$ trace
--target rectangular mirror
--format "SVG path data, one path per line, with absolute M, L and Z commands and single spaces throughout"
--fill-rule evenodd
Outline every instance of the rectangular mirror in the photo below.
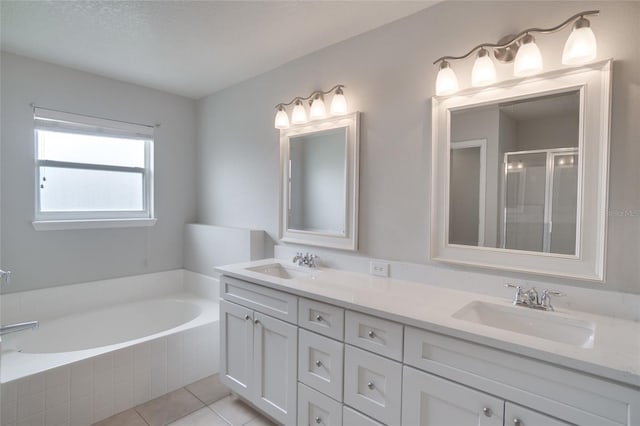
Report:
M 481 90 L 474 90 L 449 97 L 433 98 L 433 167 L 431 257 L 436 260 L 519 271 L 594 280 L 603 280 L 608 174 L 610 87 L 610 61 L 579 68 L 553 72 L 526 80 L 516 80 Z
M 316 121 L 282 130 L 280 138 L 281 156 L 281 186 L 280 237 L 283 241 L 349 250 L 357 250 L 358 161 L 359 142 L 358 113 Z

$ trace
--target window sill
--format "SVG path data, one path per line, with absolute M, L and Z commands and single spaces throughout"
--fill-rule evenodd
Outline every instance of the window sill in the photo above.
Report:
M 84 229 L 126 228 L 137 227 L 147 227 L 154 226 L 157 221 L 157 218 L 146 218 L 142 219 L 138 218 L 136 219 L 106 219 L 84 220 L 45 220 L 33 221 L 32 224 L 36 231 L 74 230 Z

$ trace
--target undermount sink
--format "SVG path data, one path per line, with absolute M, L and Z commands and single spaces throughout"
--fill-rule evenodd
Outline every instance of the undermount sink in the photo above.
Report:
M 479 301 L 472 301 L 451 316 L 455 318 L 479 324 L 562 343 L 584 348 L 593 348 L 595 332 L 595 324 L 590 322 L 555 314 L 551 312 L 537 311 L 525 307 L 505 306 Z
M 309 275 L 312 271 L 311 270 L 307 271 L 294 267 L 288 267 L 283 265 L 279 263 L 270 264 L 246 268 L 246 270 L 263 274 L 279 278 L 288 279 L 305 277 Z

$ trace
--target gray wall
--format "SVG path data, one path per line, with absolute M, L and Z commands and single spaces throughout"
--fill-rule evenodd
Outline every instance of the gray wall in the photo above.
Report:
M 14 273 L 12 285 L 3 289 L 4 293 L 178 268 L 182 268 L 183 232 L 184 224 L 193 221 L 195 214 L 195 179 L 196 103 L 192 100 L 2 52 L 1 63 L 1 123 L 2 151 L 1 176 L 2 216 L 1 231 L 2 269 L 11 269 Z M 146 228 L 55 231 L 35 231 L 31 225 L 34 215 L 34 155 L 32 102 L 43 107 L 119 120 L 148 124 L 161 123 L 155 135 L 155 211 L 158 222 L 154 227 Z
M 268 232 L 267 255 L 277 239 L 278 219 L 279 134 L 273 125 L 276 104 L 339 83 L 344 84 L 350 110 L 362 110 L 360 180 L 360 255 L 419 263 L 428 263 L 429 225 L 429 195 L 431 164 L 430 98 L 433 94 L 437 68 L 431 61 L 443 55 L 458 55 L 482 41 L 494 42 L 505 35 L 533 26 L 553 26 L 580 10 L 601 9 L 602 13 L 591 21 L 598 41 L 599 59 L 614 57 L 611 153 L 611 179 L 609 205 L 614 214 L 609 218 L 606 289 L 640 293 L 640 193 L 637 189 L 640 173 L 637 162 L 640 157 L 640 50 L 640 2 L 496 2 L 492 3 L 451 1 L 442 3 L 399 21 L 330 47 L 202 99 L 198 106 L 198 218 L 203 223 L 264 229 Z M 561 68 L 560 59 L 568 29 L 553 35 L 536 37 L 548 69 Z M 454 64 L 462 85 L 467 87 L 473 60 Z M 498 79 L 508 78 L 512 69 L 510 65 L 498 65 Z M 575 285 L 600 288 L 600 284 L 564 281 Z

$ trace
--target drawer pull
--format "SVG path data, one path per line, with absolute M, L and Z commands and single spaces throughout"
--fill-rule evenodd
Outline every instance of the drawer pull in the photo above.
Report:
M 514 418 L 513 421 L 514 426 L 521 426 L 522 424 L 521 420 L 517 418 Z
M 319 417 L 315 417 L 315 421 L 318 425 L 319 424 L 322 422 L 322 419 Z
M 321 315 L 317 315 L 316 317 L 316 321 L 320 322 L 323 321 L 323 317 Z
M 317 367 L 321 367 L 322 366 L 322 362 L 319 360 L 318 359 L 315 363 L 315 364 Z
M 491 409 L 487 407 L 483 407 L 483 412 L 486 417 L 491 417 L 492 413 Z
M 368 335 L 370 338 L 374 338 L 376 336 L 374 332 L 375 331 L 370 330 L 368 333 Z
M 374 383 L 370 382 L 368 382 L 367 385 L 368 388 L 372 390 L 376 387 L 375 386 Z
M 251 317 L 249 315 L 245 315 L 244 319 L 247 320 L 249 320 Z

